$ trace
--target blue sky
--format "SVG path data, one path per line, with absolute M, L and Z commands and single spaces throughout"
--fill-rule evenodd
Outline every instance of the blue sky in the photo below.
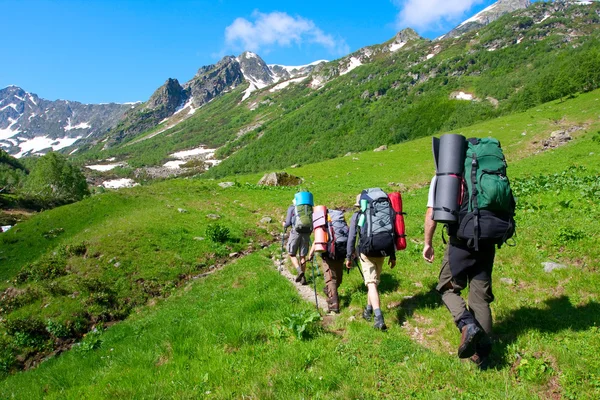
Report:
M 384 0 L 366 1 L 308 0 L 289 2 L 282 1 L 184 0 L 0 0 L 3 40 L 2 60 L 0 64 L 0 88 L 13 84 L 48 100 L 64 99 L 86 103 L 95 103 L 145 101 L 168 78 L 177 78 L 182 84 L 192 78 L 200 67 L 217 62 L 224 55 L 238 55 L 245 50 L 256 51 L 268 64 L 301 65 L 321 59 L 333 60 L 368 45 L 381 43 L 390 39 L 402 28 L 411 27 L 424 37 L 435 38 L 494 2 L 490 0 Z

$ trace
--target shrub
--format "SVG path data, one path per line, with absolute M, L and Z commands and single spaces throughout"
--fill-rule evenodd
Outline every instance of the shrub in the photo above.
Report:
M 25 183 L 24 192 L 28 195 L 45 199 L 50 201 L 71 202 L 77 201 L 90 194 L 85 177 L 79 169 L 70 164 L 64 156 L 54 152 L 50 152 L 38 160 L 31 172 Z
M 12 341 L 8 338 L 0 335 L 0 376 L 9 372 L 16 364 L 15 351 Z
M 8 313 L 23 306 L 32 302 L 39 297 L 39 293 L 35 290 L 30 288 L 24 289 L 20 289 L 9 287 L 0 295 L 0 313 Z
M 17 282 L 36 281 L 50 280 L 67 274 L 66 267 L 67 264 L 65 258 L 58 255 L 54 255 L 49 257 L 45 257 L 36 262 L 23 267 L 17 275 Z
M 230 232 L 228 228 L 221 225 L 217 223 L 218 224 L 209 224 L 206 229 L 206 236 L 212 241 L 218 243 L 225 243 L 229 238 Z
M 49 334 L 44 323 L 40 319 L 31 317 L 27 318 L 22 318 L 8 319 L 5 323 L 7 333 L 14 338 L 14 343 L 19 347 L 26 347 L 40 349 L 44 347 L 45 343 L 49 338 Z

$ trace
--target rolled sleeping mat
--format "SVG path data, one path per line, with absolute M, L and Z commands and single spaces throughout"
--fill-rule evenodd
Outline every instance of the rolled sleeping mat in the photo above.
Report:
M 316 228 L 321 226 L 325 226 L 327 222 L 327 210 L 326 206 L 318 205 L 320 206 L 315 206 L 313 209 L 313 228 L 316 229 Z
M 307 205 L 314 206 L 313 196 L 311 192 L 299 192 L 297 193 L 296 193 L 294 198 L 296 203 L 296 205 Z
M 457 222 L 461 199 L 462 174 L 464 168 L 466 140 L 464 136 L 455 134 L 446 134 L 441 136 L 438 143 L 434 140 L 433 146 L 434 154 L 434 160 L 436 160 L 436 182 L 433 213 L 433 218 L 436 222 L 447 223 L 452 223 Z M 437 149 L 438 154 L 435 153 Z
M 314 238 L 315 252 L 320 253 L 327 251 L 327 248 L 328 236 L 324 226 L 320 226 L 314 229 L 314 233 L 315 237 Z
M 391 206 L 395 214 L 393 223 L 396 236 L 395 244 L 396 246 L 396 250 L 402 250 L 406 249 L 406 238 L 405 229 L 404 214 L 405 214 L 402 210 L 402 198 L 400 192 L 393 192 L 388 195 L 390 200 Z

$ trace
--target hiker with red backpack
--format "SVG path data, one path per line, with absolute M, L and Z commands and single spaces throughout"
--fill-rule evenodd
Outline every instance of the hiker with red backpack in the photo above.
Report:
M 487 368 L 491 351 L 492 318 L 490 304 L 494 299 L 492 288 L 492 273 L 496 247 L 500 248 L 515 233 L 514 211 L 516 205 L 506 173 L 506 162 L 499 142 L 493 138 L 467 140 L 460 135 L 442 135 L 441 139 L 434 138 L 433 144 L 436 175 L 430 185 L 425 221 L 423 258 L 431 264 L 434 260 L 433 237 L 438 223 L 444 223 L 449 237 L 442 262 L 437 289 L 452 316 L 461 336 L 458 352 L 458 358 L 469 358 L 481 369 Z M 460 293 L 468 287 L 468 307 Z
M 380 307 L 380 299 L 377 287 L 380 281 L 380 277 L 386 257 L 389 257 L 388 264 L 393 269 L 396 263 L 396 240 L 397 236 L 394 229 L 395 214 L 387 194 L 379 188 L 365 189 L 357 196 L 355 206 L 357 210 L 353 215 L 351 220 L 346 252 L 346 268 L 351 269 L 353 260 L 359 261 L 365 284 L 368 288 L 367 303 L 362 315 L 367 321 L 374 320 L 374 328 L 383 331 L 387 329 Z M 354 245 L 358 236 L 358 246 Z
M 312 231 L 312 214 L 313 198 L 311 192 L 297 192 L 293 200 L 293 204 L 288 208 L 285 221 L 283 224 L 284 231 L 289 227 L 291 227 L 287 245 L 288 254 L 293 265 L 297 272 L 295 280 L 303 285 L 308 284 L 305 277 L 306 261 L 306 257 L 308 253 L 310 244 L 310 235 Z M 297 254 L 299 254 L 300 260 L 298 260 Z
M 308 259 L 312 260 L 315 253 L 320 254 L 322 262 L 325 285 L 323 291 L 327 298 L 328 308 L 328 312 L 339 313 L 339 304 L 338 289 L 342 282 L 344 266 L 349 230 L 343 211 L 325 209 L 323 220 L 317 213 L 317 207 L 315 207 L 315 212 L 313 215 L 313 227 L 315 234 L 315 239 L 309 252 Z M 321 228 L 325 230 L 325 241 L 319 242 L 317 234 Z

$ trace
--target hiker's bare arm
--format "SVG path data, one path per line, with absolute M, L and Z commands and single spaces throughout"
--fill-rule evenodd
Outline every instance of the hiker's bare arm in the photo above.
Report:
M 313 242 L 311 246 L 310 250 L 308 254 L 308 260 L 312 260 L 313 258 L 315 247 L 315 242 Z
M 432 243 L 433 238 L 436 228 L 437 223 L 432 219 L 433 213 L 433 208 L 428 207 L 426 212 L 424 224 L 424 244 L 423 257 L 427 262 L 432 263 L 434 259 L 434 249 Z

